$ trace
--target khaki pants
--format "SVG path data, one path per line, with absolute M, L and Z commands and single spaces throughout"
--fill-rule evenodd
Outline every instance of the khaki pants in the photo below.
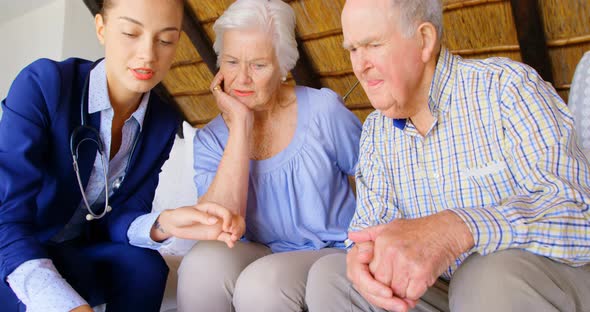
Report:
M 261 244 L 238 242 L 235 247 L 231 249 L 221 242 L 209 241 L 203 241 L 197 243 L 189 253 L 184 258 L 179 268 L 178 292 L 177 297 L 178 311 L 228 312 L 233 311 L 255 312 L 308 311 L 305 301 L 306 285 L 310 268 L 317 260 L 327 255 L 336 253 L 345 254 L 342 250 L 328 248 L 320 250 L 284 252 L 272 254 L 269 248 Z
M 574 268 L 525 251 L 517 250 L 507 250 L 484 256 L 474 254 L 463 263 L 452 278 L 447 299 L 439 289 L 432 287 L 422 298 L 414 311 L 476 311 L 480 312 L 495 311 L 590 311 L 590 265 Z M 346 277 L 346 257 L 343 253 L 324 257 L 315 263 L 311 269 L 308 279 L 306 301 L 311 312 L 330 312 L 385 311 L 369 304 L 352 286 Z

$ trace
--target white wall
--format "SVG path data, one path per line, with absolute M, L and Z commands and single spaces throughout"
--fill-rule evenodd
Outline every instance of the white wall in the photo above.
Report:
M 0 100 L 5 98 L 12 82 L 21 69 L 35 60 L 42 57 L 57 60 L 62 60 L 73 56 L 90 59 L 97 59 L 103 55 L 103 48 L 97 41 L 94 29 L 94 19 L 81 0 L 63 0 L 41 1 L 36 0 L 37 6 L 32 5 L 20 10 L 12 10 L 14 16 L 4 17 L 0 22 L 0 36 L 3 40 L 0 55 Z M 10 3 L 0 3 L 0 11 L 7 12 L 4 6 L 17 5 L 15 0 Z
M 88 9 L 84 4 L 82 0 L 66 0 L 65 13 L 65 21 L 63 39 L 63 45 L 62 56 L 64 59 L 70 57 L 78 57 L 91 60 L 95 60 L 104 56 L 104 51 L 95 34 L 94 18 Z
M 60 0 L 51 2 L 0 24 L 0 35 L 4 40 L 3 48 L 0 51 L 0 67 L 2 70 L 0 73 L 0 98 L 4 98 L 7 94 L 8 90 L 12 81 L 21 69 L 36 59 L 42 57 L 57 59 L 61 58 L 63 42 L 63 31 L 65 8 L 65 4 L 64 0 Z

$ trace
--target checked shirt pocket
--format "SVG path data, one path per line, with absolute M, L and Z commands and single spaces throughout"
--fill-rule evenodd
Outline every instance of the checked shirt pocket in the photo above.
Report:
M 475 193 L 471 196 L 477 196 L 481 206 L 501 205 L 502 200 L 514 194 L 516 185 L 514 178 L 505 161 L 497 161 L 495 162 L 491 162 L 482 167 L 474 168 L 466 168 L 460 171 L 462 178 L 471 185 L 471 190 Z

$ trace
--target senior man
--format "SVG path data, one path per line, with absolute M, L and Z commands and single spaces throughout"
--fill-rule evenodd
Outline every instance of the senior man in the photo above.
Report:
M 349 51 L 354 72 L 376 111 L 369 115 L 363 127 L 357 173 L 357 209 L 350 226 L 349 238 L 354 244 L 347 255 L 337 254 L 326 257 L 313 266 L 308 282 L 306 300 L 311 311 L 398 311 L 434 309 L 460 311 L 590 311 L 590 190 L 589 163 L 576 144 L 571 114 L 552 86 L 526 65 L 507 59 L 466 60 L 452 54 L 441 45 L 442 25 L 442 3 L 437 0 L 347 0 L 342 15 L 344 47 Z M 438 278 L 450 281 L 448 300 L 429 302 L 429 290 Z

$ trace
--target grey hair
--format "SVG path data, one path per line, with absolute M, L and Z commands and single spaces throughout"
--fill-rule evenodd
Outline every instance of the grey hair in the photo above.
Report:
M 442 19 L 443 17 L 442 0 L 391 0 L 393 6 L 399 13 L 401 30 L 402 29 L 403 34 L 408 37 L 414 35 L 418 25 L 421 23 L 426 22 L 432 23 L 436 28 L 439 41 L 441 40 L 443 32 L 443 23 Z
M 223 36 L 226 30 L 234 30 L 251 29 L 257 27 L 272 34 L 272 41 L 282 77 L 286 77 L 287 73 L 294 68 L 299 56 L 295 32 L 295 14 L 290 5 L 280 0 L 237 0 L 217 19 L 213 27 L 216 36 L 213 48 L 217 55 L 217 66 L 220 67 L 220 58 L 223 48 Z

